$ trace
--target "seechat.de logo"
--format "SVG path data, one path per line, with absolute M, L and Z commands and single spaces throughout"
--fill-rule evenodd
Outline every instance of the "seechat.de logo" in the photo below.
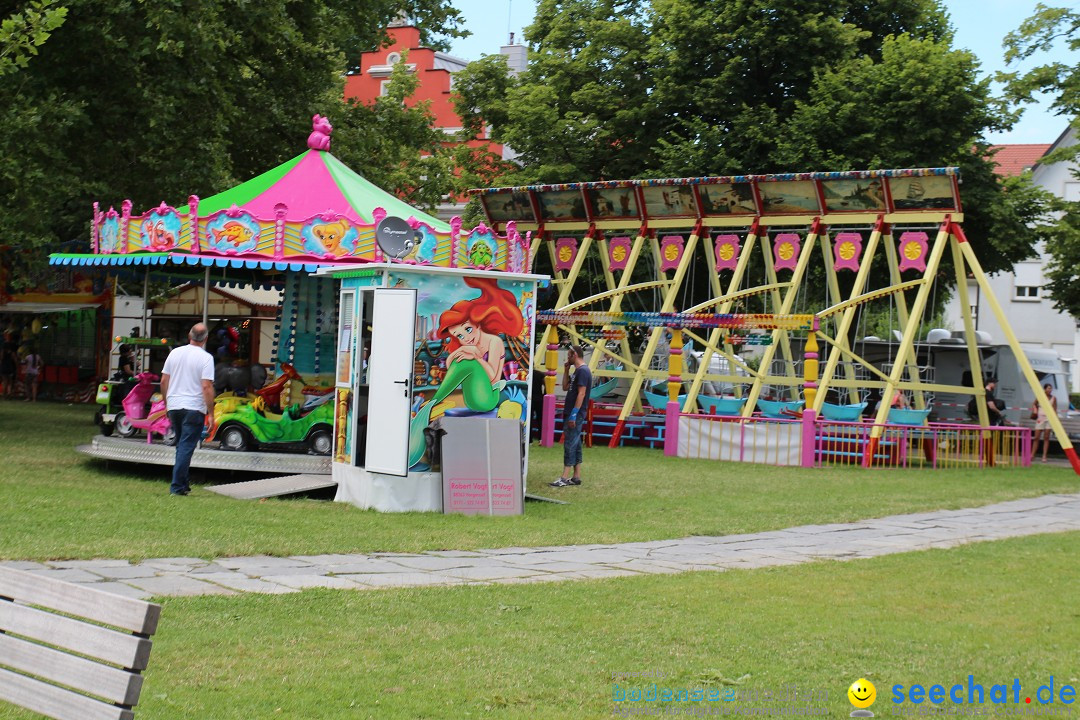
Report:
M 850 713 L 850 717 L 874 717 L 874 713 L 867 709 L 876 701 L 876 689 L 874 685 L 863 677 L 851 684 L 848 690 L 848 697 L 850 702 L 857 709 Z

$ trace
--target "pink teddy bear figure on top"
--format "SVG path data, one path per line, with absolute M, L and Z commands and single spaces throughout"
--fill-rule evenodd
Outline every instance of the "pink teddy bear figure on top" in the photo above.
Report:
M 318 114 L 313 116 L 313 132 L 308 136 L 307 144 L 310 149 L 324 151 L 329 151 L 330 147 L 330 134 L 333 129 L 328 119 Z

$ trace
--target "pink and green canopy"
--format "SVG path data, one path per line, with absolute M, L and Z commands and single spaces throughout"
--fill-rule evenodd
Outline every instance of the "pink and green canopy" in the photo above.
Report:
M 317 150 L 308 150 L 294 158 L 244 183 L 218 194 L 199 200 L 198 215 L 205 217 L 220 210 L 226 210 L 235 205 L 254 216 L 268 219 L 275 217 L 275 205 L 284 204 L 287 208 L 286 221 L 302 222 L 318 214 L 333 212 L 356 223 L 373 224 L 373 210 L 378 207 L 385 209 L 388 215 L 406 218 L 412 216 L 439 231 L 450 232 L 448 224 L 418 210 L 368 181 L 328 152 Z M 188 208 L 177 208 L 182 215 Z

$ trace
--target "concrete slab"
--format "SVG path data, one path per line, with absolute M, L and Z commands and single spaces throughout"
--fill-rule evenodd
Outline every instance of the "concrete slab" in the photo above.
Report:
M 262 555 L 258 556 L 219 558 L 214 561 L 220 566 L 230 569 L 259 568 L 289 568 L 309 566 L 309 563 L 292 558 Z
M 90 568 L 86 568 L 87 571 L 92 572 L 106 578 L 113 579 L 128 579 L 154 577 L 160 573 L 156 568 L 145 565 L 126 565 L 128 566 L 100 568 L 98 569 Z
M 301 575 L 270 575 L 262 577 L 264 581 L 297 589 L 324 588 L 349 589 L 355 589 L 359 586 L 353 581 L 336 576 Z
M 397 573 L 408 572 L 409 568 L 399 563 L 388 560 L 371 558 L 367 560 L 360 560 L 346 564 L 324 566 L 333 575 L 365 574 L 374 573 Z
M 90 587 L 114 594 L 141 600 L 146 600 L 152 596 L 150 592 L 119 582 L 97 582 L 95 583 L 84 583 Z
M 463 568 L 435 571 L 433 574 L 473 581 L 477 580 L 492 581 L 510 578 L 517 578 L 540 574 L 534 570 L 520 568 L 492 566 L 490 567 L 481 567 Z
M 501 564 L 498 560 L 486 557 L 476 558 L 453 558 L 426 556 L 396 558 L 391 562 L 402 568 L 430 571 L 472 567 L 480 567 Z
M 250 592 L 264 594 L 285 594 L 299 592 L 298 589 L 265 581 L 261 579 L 252 578 L 239 574 L 227 573 L 201 576 L 201 578 L 230 589 L 242 592 Z
M 93 560 L 79 560 L 51 561 L 47 563 L 48 566 L 60 569 L 70 569 L 74 568 L 83 569 L 114 567 L 121 567 L 131 565 L 128 561 L 124 560 L 110 559 L 95 559 Z
M 130 579 L 125 583 L 147 591 L 154 596 L 192 596 L 218 594 L 223 595 L 236 594 L 228 588 L 184 576 L 170 576 L 166 577 L 138 578 Z
M 0 566 L 4 567 L 8 567 L 13 569 L 29 571 L 34 570 L 46 570 L 50 568 L 43 563 L 31 561 L 0 561 Z
M 31 569 L 29 572 L 56 579 L 79 583 L 91 583 L 101 581 L 101 576 L 78 568 L 58 569 L 46 568 L 44 569 Z
M 440 575 L 435 573 L 413 572 L 399 573 L 355 574 L 340 576 L 362 585 L 372 587 L 416 587 L 466 584 L 465 579 Z

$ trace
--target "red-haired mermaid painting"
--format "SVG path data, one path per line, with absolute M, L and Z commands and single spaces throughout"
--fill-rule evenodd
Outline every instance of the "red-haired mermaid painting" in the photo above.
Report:
M 492 412 L 499 403 L 500 393 L 505 383 L 502 378 L 506 354 L 506 347 L 501 335 L 512 338 L 520 335 L 526 324 L 513 293 L 499 287 L 496 279 L 465 277 L 465 284 L 480 291 L 477 298 L 458 301 L 440 315 L 437 335 L 445 341 L 448 354 L 446 373 L 433 397 L 420 407 L 412 421 L 410 437 L 410 466 L 419 461 L 425 450 L 423 431 L 429 424 L 433 409 L 452 392 L 460 389 L 465 406 L 474 413 Z

